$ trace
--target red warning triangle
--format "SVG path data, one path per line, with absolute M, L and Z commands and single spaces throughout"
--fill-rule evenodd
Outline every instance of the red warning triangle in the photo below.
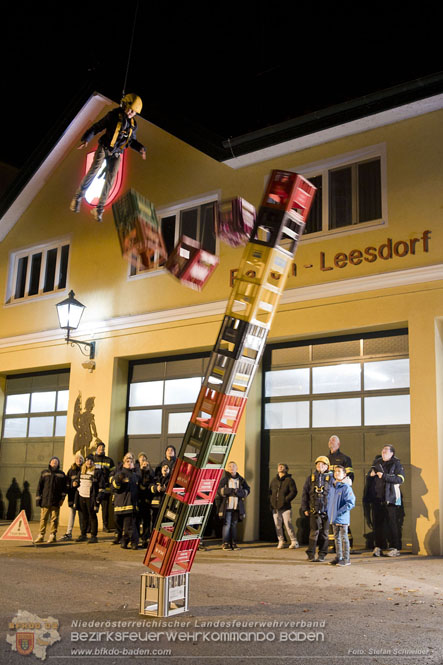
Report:
M 22 510 L 17 516 L 14 520 L 9 526 L 0 538 L 0 540 L 12 540 L 29 541 L 33 541 L 33 539 L 28 522 L 26 515 L 25 510 Z

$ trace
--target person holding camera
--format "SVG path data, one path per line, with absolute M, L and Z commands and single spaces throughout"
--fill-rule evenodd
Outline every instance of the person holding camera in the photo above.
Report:
M 237 530 L 238 522 L 244 520 L 246 515 L 245 510 L 245 499 L 250 492 L 250 488 L 246 481 L 238 472 L 238 465 L 234 462 L 229 462 L 220 483 L 218 490 L 218 495 L 221 500 L 219 507 L 219 517 L 223 519 L 222 538 L 223 541 L 222 550 L 235 550 L 239 549 L 237 542 Z
M 160 470 L 155 473 L 152 483 L 149 487 L 151 495 L 152 523 L 153 529 L 155 527 L 161 504 L 165 495 L 170 479 L 170 467 L 167 462 L 163 462 L 160 467 Z
M 72 531 L 75 519 L 76 512 L 78 512 L 75 502 L 77 491 L 80 481 L 81 468 L 84 462 L 83 456 L 79 452 L 75 455 L 73 463 L 66 474 L 66 483 L 68 502 L 70 512 L 66 532 L 61 539 L 63 541 L 67 541 L 72 540 Z M 80 513 L 79 515 L 79 522 L 80 520 Z
M 395 455 L 395 448 L 391 445 L 385 445 L 381 451 L 381 455 L 376 457 L 367 476 L 364 503 L 372 503 L 373 509 L 372 517 L 373 521 L 375 547 L 372 556 L 379 557 L 383 555 L 383 551 L 388 545 L 387 556 L 395 557 L 400 555 L 401 539 L 398 518 L 398 510 L 402 505 L 402 497 L 400 487 L 405 479 L 403 466 L 400 461 Z
M 79 483 L 74 504 L 77 508 L 79 513 L 81 533 L 75 542 L 80 542 L 87 541 L 87 532 L 89 528 L 91 532 L 91 536 L 88 543 L 97 543 L 98 522 L 97 515 L 99 509 L 100 489 L 102 489 L 103 477 L 101 470 L 97 469 L 94 463 L 94 454 L 88 454 L 81 468 L 79 478 Z
M 140 452 L 138 456 L 140 480 L 138 498 L 138 528 L 141 533 L 142 547 L 147 547 L 152 528 L 151 515 L 151 500 L 152 496 L 150 492 L 150 486 L 153 480 L 154 474 L 147 456 L 144 452 Z

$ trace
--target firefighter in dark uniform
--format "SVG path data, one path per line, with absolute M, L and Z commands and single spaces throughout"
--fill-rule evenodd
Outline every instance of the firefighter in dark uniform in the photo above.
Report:
M 329 453 L 328 456 L 330 464 L 330 471 L 333 473 L 336 466 L 342 466 L 345 468 L 347 476 L 353 484 L 354 479 L 354 475 L 351 458 L 340 451 L 340 438 L 336 435 L 332 435 L 328 442 Z M 332 551 L 335 551 L 335 542 L 331 526 L 329 533 L 329 544 Z M 351 549 L 353 545 L 353 537 L 349 526 L 348 533 Z
M 340 447 L 340 440 L 338 436 L 334 435 L 329 438 L 328 444 L 329 452 L 328 456 L 330 464 L 330 470 L 333 472 L 336 466 L 344 466 L 347 475 L 353 483 L 354 479 L 354 474 L 352 466 L 352 462 L 350 457 L 341 452 Z
M 116 536 L 114 542 L 116 544 L 120 542 L 120 546 L 126 549 L 131 541 L 131 549 L 137 550 L 139 536 L 138 532 L 137 513 L 138 488 L 140 480 L 140 477 L 135 469 L 134 460 L 131 453 L 127 453 L 123 459 L 123 466 L 116 471 L 111 483 L 114 494 L 114 516 L 116 524 Z
M 140 97 L 132 93 L 124 96 L 120 107 L 112 110 L 103 118 L 91 126 L 83 135 L 78 149 L 83 149 L 97 133 L 105 132 L 101 137 L 90 168 L 84 177 L 70 205 L 70 211 L 75 212 L 80 212 L 81 202 L 93 180 L 103 167 L 105 159 L 104 173 L 105 180 L 97 206 L 90 212 L 97 221 L 101 222 L 106 201 L 120 167 L 121 157 L 126 148 L 130 147 L 141 154 L 142 158 L 146 160 L 146 149 L 136 138 L 137 124 L 134 116 L 142 111 L 142 101 Z
M 111 495 L 111 477 L 116 469 L 112 458 L 105 455 L 105 444 L 101 441 L 97 439 L 97 445 L 96 452 L 93 457 L 93 460 L 96 468 L 102 472 L 103 480 L 102 489 L 100 489 L 100 501 L 102 509 L 103 532 L 110 532 L 109 521 L 109 510 Z

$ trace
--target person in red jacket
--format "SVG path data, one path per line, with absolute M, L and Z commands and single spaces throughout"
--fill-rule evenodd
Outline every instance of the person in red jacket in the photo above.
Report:
M 85 195 L 88 188 L 97 174 L 103 169 L 105 180 L 97 206 L 91 212 L 95 219 L 101 223 L 106 201 L 119 169 L 121 161 L 120 157 L 126 149 L 130 147 L 140 153 L 143 159 L 146 159 L 146 149 L 136 138 L 137 124 L 134 118 L 142 109 L 142 101 L 140 97 L 132 93 L 124 96 L 121 103 L 121 107 L 112 110 L 103 118 L 91 126 L 83 135 L 78 149 L 83 149 L 95 135 L 104 131 L 101 137 L 90 168 L 84 177 L 70 205 L 70 210 L 76 213 L 80 211 L 81 202 Z

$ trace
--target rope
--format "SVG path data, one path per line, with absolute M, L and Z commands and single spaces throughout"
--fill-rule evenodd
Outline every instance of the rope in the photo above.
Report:
M 233 158 L 234 158 L 235 160 L 236 156 L 234 153 L 231 142 L 231 138 L 229 136 L 227 140 Z
M 136 22 L 139 5 L 139 0 L 137 0 L 134 16 L 134 20 L 133 22 L 131 38 L 129 50 L 126 70 L 123 88 L 122 93 L 122 99 L 125 95 L 126 87 L 129 68 L 132 52 L 134 38 Z

